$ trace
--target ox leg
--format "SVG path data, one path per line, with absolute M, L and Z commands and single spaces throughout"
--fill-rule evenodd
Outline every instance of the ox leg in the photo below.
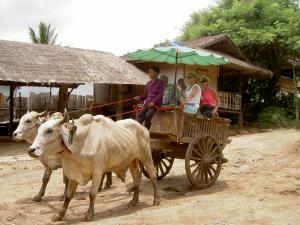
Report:
M 63 175 L 63 181 L 65 185 L 64 192 L 63 196 L 61 196 L 61 201 L 63 201 L 67 193 L 68 186 L 69 180 L 67 176 L 66 177 L 64 173 Z
M 147 152 L 151 153 L 149 154 L 147 154 L 145 158 L 142 162 L 148 174 L 153 185 L 154 193 L 154 198 L 153 205 L 156 206 L 160 204 L 160 199 L 158 191 L 157 178 L 154 167 L 152 159 L 151 152 L 151 150 L 147 151 Z M 150 146 L 149 147 L 150 149 Z
M 98 192 L 102 191 L 102 189 L 105 176 L 106 178 L 106 182 L 104 188 L 105 189 L 109 189 L 111 187 L 112 183 L 112 173 L 110 172 L 105 173 L 102 177 L 101 182 L 99 186 Z
M 128 206 L 132 207 L 137 205 L 139 201 L 139 191 L 141 176 L 140 170 L 138 166 L 138 160 L 134 160 L 131 164 L 130 166 L 130 170 L 133 180 L 133 188 L 134 194 L 132 200 L 129 202 Z
M 64 201 L 63 205 L 59 211 L 57 215 L 55 215 L 52 219 L 52 221 L 61 221 L 66 212 L 66 211 L 71 200 L 77 188 L 78 184 L 76 181 L 70 180 L 69 181 L 67 192 Z
M 112 172 L 107 172 L 106 175 L 106 183 L 104 189 L 109 189 L 111 187 L 112 183 Z
M 96 172 L 93 176 L 92 184 L 91 189 L 89 195 L 90 202 L 88 210 L 86 214 L 86 221 L 92 221 L 94 216 L 94 205 L 95 201 L 98 191 L 101 181 L 101 180 L 104 175 L 104 173 L 102 172 Z
M 105 174 L 104 174 L 101 179 L 100 186 L 99 184 L 98 192 L 102 191 L 103 183 L 105 178 Z
M 52 173 L 52 170 L 49 168 L 45 167 L 44 173 L 42 181 L 42 185 L 38 193 L 33 199 L 33 201 L 39 202 L 42 201 L 42 197 L 44 196 L 46 188 L 47 185 L 49 180 Z

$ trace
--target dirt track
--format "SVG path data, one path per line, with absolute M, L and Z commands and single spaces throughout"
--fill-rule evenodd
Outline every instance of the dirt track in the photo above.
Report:
M 132 196 L 125 191 L 131 183 L 130 176 L 126 184 L 121 183 L 117 178 L 113 177 L 113 187 L 98 194 L 95 207 L 95 220 L 91 224 L 211 224 L 219 225 L 224 224 L 300 224 L 300 132 L 293 130 L 278 130 L 265 133 L 254 134 L 232 137 L 232 143 L 225 148 L 224 154 L 230 160 L 224 167 L 216 184 L 209 189 L 197 191 L 192 189 L 185 176 L 184 161 L 180 160 L 175 161 L 175 166 L 167 177 L 159 182 L 161 193 L 161 205 L 157 207 L 152 207 L 152 187 L 146 178 L 143 178 L 139 207 L 128 209 L 127 204 Z M 29 159 L 26 154 L 26 144 L 0 144 L 0 224 L 48 224 L 54 214 L 61 204 L 59 198 L 63 191 L 62 170 L 55 171 L 49 183 L 44 200 L 40 203 L 33 202 L 31 198 L 36 194 L 40 186 L 43 172 L 43 168 L 38 161 Z M 72 201 L 63 221 L 55 224 L 89 224 L 83 222 L 84 214 L 88 207 L 88 190 L 90 185 L 78 188 L 77 193 Z

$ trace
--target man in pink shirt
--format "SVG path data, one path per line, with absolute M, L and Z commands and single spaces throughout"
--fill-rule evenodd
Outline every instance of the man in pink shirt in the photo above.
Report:
M 153 116 L 157 109 L 157 107 L 161 106 L 163 100 L 164 90 L 164 82 L 158 79 L 159 73 L 160 71 L 158 67 L 150 67 L 148 75 L 151 80 L 146 84 L 144 95 L 135 97 L 136 101 L 144 101 L 143 103 L 143 107 L 142 111 L 138 114 L 136 119 L 141 125 L 144 121 L 145 123 L 145 127 L 150 130 L 151 125 L 151 121 Z

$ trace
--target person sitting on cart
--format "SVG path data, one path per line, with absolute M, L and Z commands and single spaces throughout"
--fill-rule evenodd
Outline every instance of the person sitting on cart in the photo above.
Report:
M 180 78 L 177 82 L 176 93 L 177 99 L 180 103 L 181 102 L 184 100 L 184 95 L 186 90 L 186 86 L 183 78 Z
M 160 71 L 158 67 L 151 66 L 148 73 L 150 79 L 151 79 L 146 85 L 144 95 L 140 96 L 136 96 L 135 99 L 138 101 L 144 101 L 142 111 L 138 113 L 136 120 L 140 123 L 143 124 L 145 121 L 145 127 L 150 130 L 151 125 L 151 121 L 153 116 L 157 110 L 157 107 L 160 107 L 162 103 L 163 99 L 164 91 L 164 82 L 159 79 L 158 78 Z
M 204 115 L 202 116 L 209 117 L 218 116 L 218 111 L 217 113 L 219 103 L 220 101 L 217 93 L 214 89 L 210 87 L 210 79 L 206 76 L 202 76 L 200 79 L 202 94 L 200 104 L 200 113 Z
M 164 84 L 164 93 L 163 98 L 162 105 L 169 105 L 174 104 L 175 95 L 174 92 L 174 85 L 173 85 L 169 83 L 168 82 L 168 77 L 165 75 L 161 75 L 160 78 L 160 80 L 162 80 Z
M 197 83 L 197 75 L 195 72 L 192 72 L 188 73 L 185 79 L 188 86 L 185 92 L 185 98 L 182 102 L 183 107 L 184 105 L 183 111 L 190 114 L 195 114 L 198 112 L 200 99 L 201 99 L 201 89 L 199 85 Z

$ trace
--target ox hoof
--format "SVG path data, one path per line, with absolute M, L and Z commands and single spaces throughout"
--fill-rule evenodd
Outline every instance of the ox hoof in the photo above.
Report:
M 94 213 L 89 211 L 88 211 L 86 215 L 86 219 L 85 217 L 86 221 L 92 221 L 94 216 Z
M 62 220 L 62 216 L 60 215 L 56 215 L 52 217 L 52 220 L 53 222 L 60 221 Z
M 111 184 L 106 184 L 104 188 L 105 189 L 110 189 L 111 188 Z
M 128 207 L 136 207 L 138 203 L 138 200 L 133 199 L 128 203 Z
M 34 196 L 32 200 L 36 202 L 41 202 L 42 201 L 42 197 L 38 195 L 35 196 L 35 198 Z
M 153 206 L 157 206 L 160 205 L 160 199 L 158 198 L 153 201 Z
M 134 187 L 132 186 L 133 187 L 128 187 L 127 190 L 128 193 L 133 193 L 134 191 Z

